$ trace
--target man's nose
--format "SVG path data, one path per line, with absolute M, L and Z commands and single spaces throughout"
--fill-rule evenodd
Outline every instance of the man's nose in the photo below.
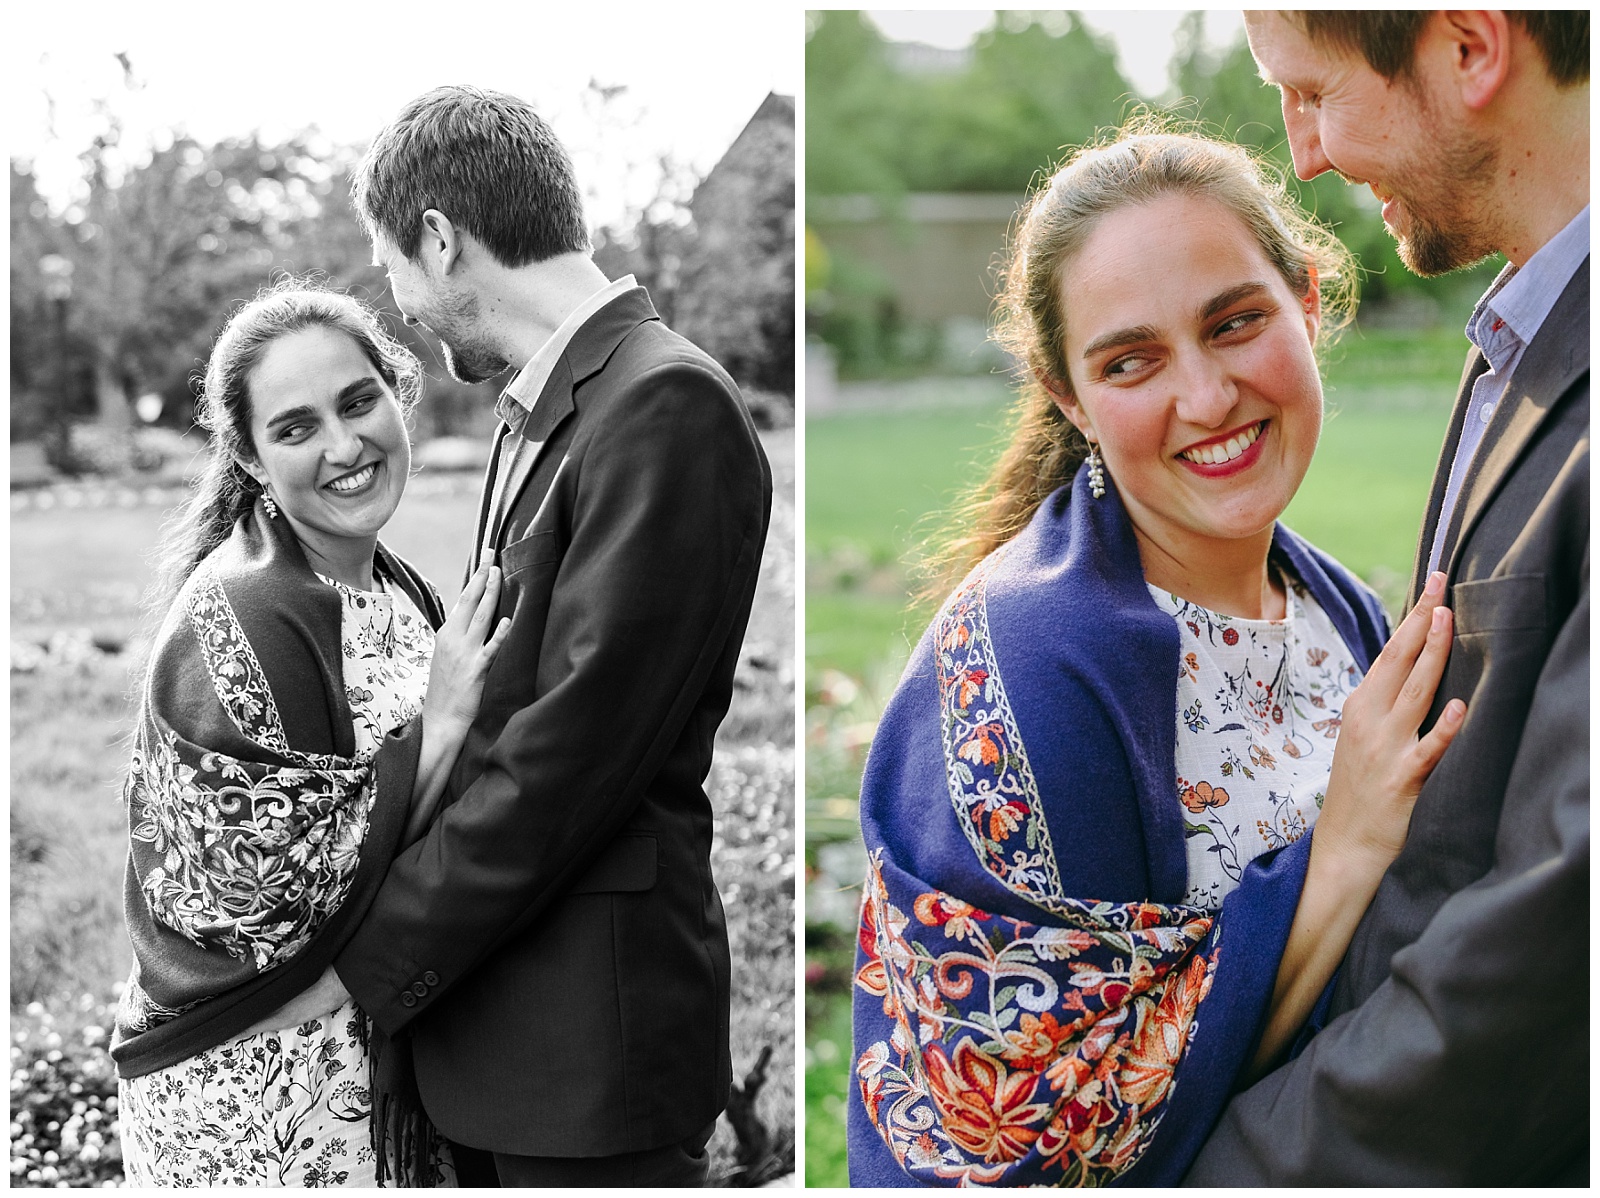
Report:
M 1282 105 L 1284 122 L 1296 176 L 1302 180 L 1308 180 L 1335 168 L 1322 149 L 1317 115 L 1315 110 L 1303 111 L 1299 100 L 1284 92 Z

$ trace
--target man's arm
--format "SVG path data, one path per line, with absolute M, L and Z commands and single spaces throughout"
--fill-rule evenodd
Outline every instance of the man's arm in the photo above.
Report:
M 1544 1181 L 1584 1150 L 1588 1125 L 1589 925 L 1589 607 L 1586 569 L 1583 595 L 1559 633 L 1539 679 L 1500 815 L 1494 867 L 1481 880 L 1448 898 L 1418 940 L 1395 955 L 1391 975 L 1363 1004 L 1330 1023 L 1297 1058 L 1233 1100 L 1185 1180 L 1185 1185 L 1407 1185 L 1524 1184 Z
M 397 857 L 373 907 L 335 965 L 362 1007 L 388 1032 L 395 1032 L 546 906 L 611 842 L 681 733 L 729 639 L 747 615 L 761 553 L 771 483 L 739 400 L 716 375 L 696 365 L 674 364 L 651 371 L 613 399 L 589 447 L 567 468 L 576 472 L 570 534 L 544 620 L 515 621 L 494 672 L 537 669 L 533 702 L 510 716 L 485 757 L 483 772 L 441 815 L 424 838 Z

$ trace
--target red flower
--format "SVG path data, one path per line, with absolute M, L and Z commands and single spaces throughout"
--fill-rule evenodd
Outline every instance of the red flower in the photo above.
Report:
M 1224 643 L 1230 646 L 1237 644 L 1239 638 L 1238 633 L 1233 627 L 1223 629 L 1222 636 Z

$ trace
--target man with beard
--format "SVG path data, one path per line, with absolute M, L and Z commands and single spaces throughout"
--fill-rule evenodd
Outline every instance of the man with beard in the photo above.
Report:
M 709 863 L 713 812 L 703 789 L 718 724 L 726 713 L 767 529 L 771 484 L 765 458 L 735 384 L 713 359 L 665 327 L 632 276 L 609 282 L 594 263 L 570 158 L 545 124 L 523 100 L 470 87 L 444 87 L 417 98 L 378 136 L 358 169 L 353 198 L 404 316 L 437 334 L 454 377 L 476 383 L 518 366 L 496 409 L 501 418 L 471 556 L 503 570 L 500 613 L 512 621 L 438 817 L 424 838 L 397 857 L 368 915 L 335 962 L 338 977 L 378 1027 L 410 1051 L 423 1109 L 453 1147 L 462 1183 L 519 1186 L 704 1185 L 707 1140 L 729 1093 L 729 949 L 725 920 Z
M 1434 701 L 1433 716 L 1454 697 L 1467 701 L 1466 722 L 1416 801 L 1406 846 L 1385 877 L 1312 1024 L 1320 1029 L 1294 1058 L 1233 1099 L 1185 1182 L 1192 1185 L 1457 1185 L 1586 1184 L 1588 1147 L 1589 903 L 1588 12 L 1252 12 L 1246 31 L 1264 78 L 1279 87 L 1296 174 L 1307 180 L 1328 169 L 1372 188 L 1407 266 L 1425 276 L 1461 268 L 1497 251 L 1509 260 L 1469 322 L 1471 350 L 1425 515 L 1410 603 L 1431 569 L 1446 571 L 1455 624 L 1451 659 Z

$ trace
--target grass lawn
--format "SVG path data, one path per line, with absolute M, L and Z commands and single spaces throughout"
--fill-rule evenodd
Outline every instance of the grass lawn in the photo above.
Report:
M 93 1184 L 120 1177 L 120 1149 L 110 1124 L 93 1122 L 116 1092 L 104 1046 L 112 988 L 128 975 L 131 957 L 120 913 L 127 832 L 119 794 L 132 718 L 128 655 L 86 652 L 81 659 L 11 674 L 11 858 L 12 1160 L 14 1185 Z M 735 1078 L 741 1083 L 766 1045 L 774 1052 L 756 1110 L 779 1144 L 792 1143 L 795 1125 L 794 961 L 795 787 L 794 728 L 794 434 L 787 430 L 762 435 L 774 473 L 773 518 L 729 717 L 722 725 L 707 787 L 715 812 L 713 866 L 727 914 L 733 953 L 732 1041 Z M 12 510 L 12 641 L 41 643 L 77 627 L 103 642 L 123 644 L 140 629 L 139 597 L 150 582 L 146 556 L 166 513 L 160 505 L 89 506 L 75 488 L 75 503 Z M 454 598 L 476 515 L 476 478 L 428 480 L 415 481 L 384 538 L 435 582 L 448 603 Z M 731 1172 L 736 1139 L 722 1119 L 711 1144 L 713 1177 Z
M 990 400 L 916 406 L 917 382 L 896 384 L 894 406 L 814 417 L 807 423 L 806 768 L 807 858 L 812 893 L 848 891 L 859 879 L 830 876 L 819 847 L 854 832 L 854 808 L 864 750 L 879 710 L 929 612 L 907 612 L 910 564 L 957 494 L 986 473 L 1004 439 L 1009 389 L 997 378 Z M 1327 412 L 1316 458 L 1284 521 L 1375 586 L 1395 616 L 1403 601 L 1427 493 L 1466 348 L 1457 324 L 1449 323 L 1427 335 L 1350 331 L 1334 350 L 1326 374 Z M 807 1031 L 807 1184 L 845 1185 L 843 1098 L 849 1079 L 849 980 L 853 929 L 807 924 Z M 938 395 L 938 381 L 928 381 L 926 391 Z

